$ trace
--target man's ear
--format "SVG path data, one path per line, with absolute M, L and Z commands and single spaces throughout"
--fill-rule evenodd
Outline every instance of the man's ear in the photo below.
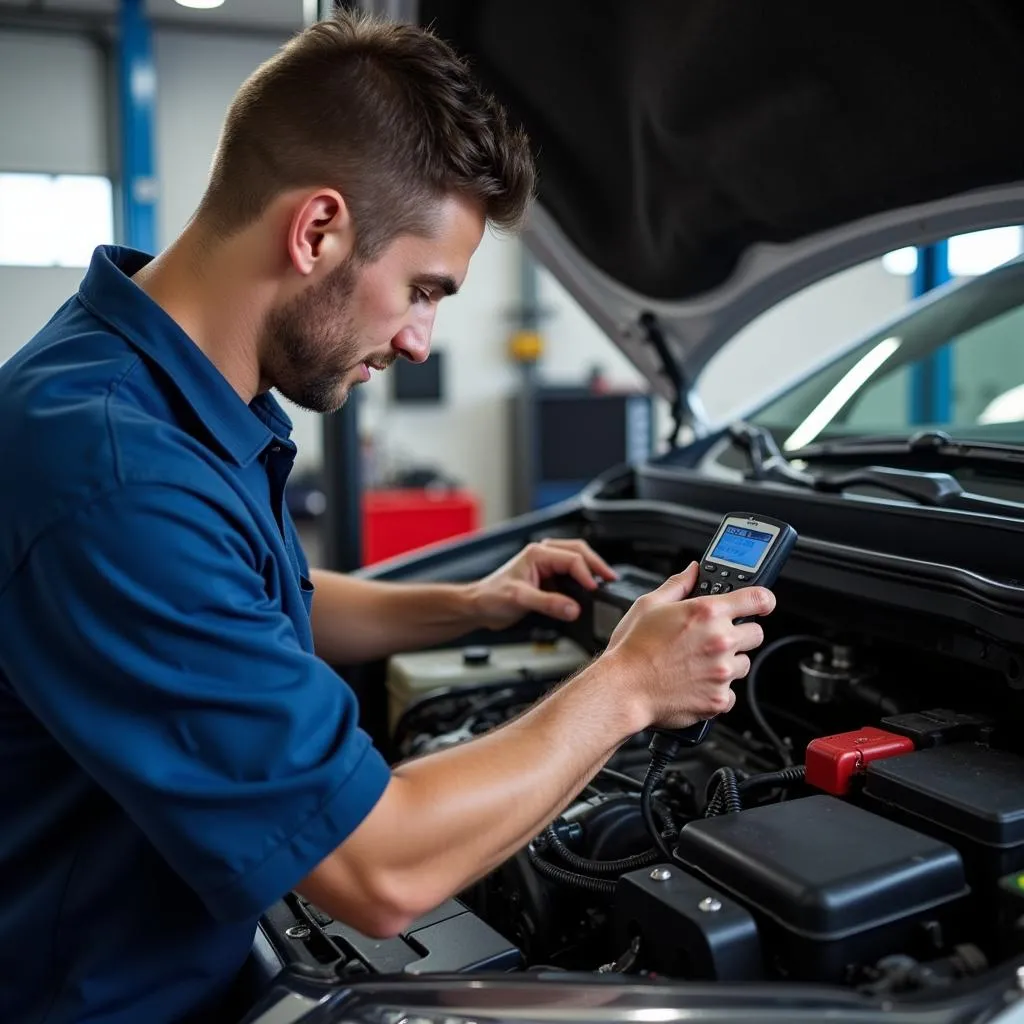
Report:
M 331 269 L 347 259 L 353 249 L 354 235 L 351 217 L 346 203 L 340 193 L 331 189 L 319 189 L 305 195 L 294 208 L 289 225 L 287 244 L 289 257 L 294 268 L 302 275 L 312 274 L 319 266 Z

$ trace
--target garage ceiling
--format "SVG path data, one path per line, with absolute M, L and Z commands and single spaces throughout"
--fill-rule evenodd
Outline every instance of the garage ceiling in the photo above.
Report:
M 226 0 L 221 7 L 213 10 L 193 10 L 181 6 L 173 0 L 146 0 L 145 5 L 148 13 L 155 20 L 165 23 L 172 21 L 193 27 L 213 26 L 225 28 L 295 31 L 303 26 L 303 0 Z M 118 7 L 118 0 L 0 0 L 0 17 L 5 13 L 29 13 L 37 16 L 49 13 L 71 15 L 114 15 Z

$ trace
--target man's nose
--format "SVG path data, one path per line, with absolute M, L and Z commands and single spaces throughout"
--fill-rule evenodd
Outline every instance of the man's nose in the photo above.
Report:
M 392 341 L 392 346 L 398 353 L 414 363 L 423 363 L 429 356 L 432 327 L 432 323 L 404 327 L 395 336 Z

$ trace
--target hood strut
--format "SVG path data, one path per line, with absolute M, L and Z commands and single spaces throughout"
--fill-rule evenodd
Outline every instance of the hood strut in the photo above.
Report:
M 672 411 L 674 423 L 671 435 L 668 440 L 671 447 L 675 447 L 680 432 L 687 418 L 688 409 L 687 398 L 689 391 L 689 383 L 681 362 L 676 358 L 667 342 L 659 320 L 655 314 L 649 311 L 641 314 L 638 322 L 642 336 L 654 349 L 658 355 L 662 371 L 674 388 L 674 399 L 672 403 Z

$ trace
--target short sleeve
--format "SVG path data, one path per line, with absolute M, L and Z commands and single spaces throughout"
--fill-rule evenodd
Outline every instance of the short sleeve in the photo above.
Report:
M 359 726 L 356 696 L 330 667 L 302 648 L 291 621 L 267 595 L 257 548 L 227 512 L 205 496 L 170 487 L 136 484 L 88 506 L 38 541 L 3 595 L 0 611 L 7 627 L 19 630 L 19 641 L 0 654 L 3 669 L 20 697 L 69 754 L 120 806 L 219 920 L 256 916 L 296 884 L 355 829 L 376 803 L 390 779 L 389 767 Z

